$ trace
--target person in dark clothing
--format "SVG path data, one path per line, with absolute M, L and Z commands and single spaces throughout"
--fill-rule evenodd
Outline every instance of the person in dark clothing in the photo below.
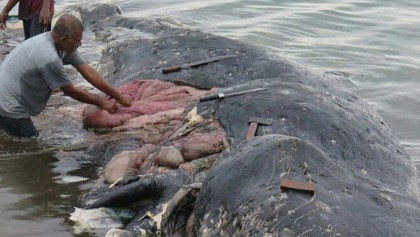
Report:
M 42 33 L 51 30 L 51 23 L 54 12 L 54 0 L 9 0 L 5 7 L 3 9 L 0 14 L 0 29 L 4 29 L 7 28 L 6 22 L 9 16 L 9 12 L 13 9 L 19 1 L 18 18 L 23 21 L 23 27 L 25 36 L 25 40 L 31 37 Z

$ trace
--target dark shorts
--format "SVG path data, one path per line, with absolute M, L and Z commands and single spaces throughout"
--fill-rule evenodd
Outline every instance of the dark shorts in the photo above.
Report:
M 4 129 L 6 131 L 10 134 L 19 137 L 36 137 L 38 136 L 38 132 L 34 126 L 32 120 L 29 118 L 9 118 L 0 116 L 0 128 Z
M 39 17 L 34 17 L 33 19 L 25 20 L 23 20 L 23 25 L 25 37 L 25 40 L 36 35 L 46 32 L 51 30 L 51 25 L 49 25 L 45 27 L 39 23 Z

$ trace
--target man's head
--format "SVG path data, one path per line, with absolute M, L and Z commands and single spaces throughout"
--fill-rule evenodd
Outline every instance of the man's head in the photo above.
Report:
M 81 41 L 83 36 L 84 27 L 82 23 L 79 19 L 72 15 L 68 14 L 63 14 L 57 21 L 52 31 L 52 35 L 55 43 L 58 49 L 63 50 L 67 53 L 71 53 L 75 52 L 77 48 L 81 45 Z

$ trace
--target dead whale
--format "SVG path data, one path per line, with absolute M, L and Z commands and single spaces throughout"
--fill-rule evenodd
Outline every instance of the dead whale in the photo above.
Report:
M 221 91 L 233 91 L 264 87 L 268 90 L 201 103 L 197 100 L 192 100 L 190 106 L 196 106 L 198 115 L 204 119 L 217 120 L 230 147 L 219 154 L 208 170 L 191 173 L 178 169 L 125 176 L 111 188 L 107 186 L 81 198 L 82 205 L 86 208 L 110 207 L 125 205 L 137 211 L 138 215 L 124 228 L 134 234 L 149 233 L 160 233 L 165 236 L 305 236 L 418 236 L 420 229 L 418 225 L 420 220 L 419 179 L 409 156 L 383 120 L 365 101 L 344 87 L 338 78 L 311 71 L 255 46 L 198 31 L 183 28 L 158 19 L 127 18 L 118 14 L 117 7 L 110 5 L 101 5 L 94 8 L 84 9 L 82 13 L 85 23 L 99 39 L 110 42 L 101 59 L 101 70 L 112 77 L 111 82 L 116 85 L 123 85 L 137 79 L 152 78 L 165 82 L 180 83 L 199 89 L 209 89 L 217 87 Z M 102 166 L 120 152 L 127 151 L 127 140 L 131 150 L 143 148 L 147 143 L 143 130 L 140 137 L 135 133 L 114 135 L 111 142 L 101 141 L 90 148 L 91 155 L 102 157 Z M 233 53 L 239 57 L 169 74 L 162 74 L 160 69 L 169 66 L 174 62 L 187 62 Z M 279 183 L 284 179 L 297 180 L 315 184 L 316 188 L 314 195 L 291 190 L 282 190 Z M 255 138 L 246 140 L 250 117 L 273 118 L 273 124 L 259 126 Z M 125 37 L 115 31 L 126 31 Z

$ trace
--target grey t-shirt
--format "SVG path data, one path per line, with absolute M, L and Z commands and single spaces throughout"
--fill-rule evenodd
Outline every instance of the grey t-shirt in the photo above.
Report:
M 18 45 L 5 59 L 0 67 L 0 116 L 12 118 L 26 118 L 30 116 L 38 115 L 45 107 L 53 90 L 71 84 L 71 82 L 64 70 L 64 64 L 80 65 L 85 63 L 78 53 L 67 54 L 57 51 L 50 31 L 31 38 Z

